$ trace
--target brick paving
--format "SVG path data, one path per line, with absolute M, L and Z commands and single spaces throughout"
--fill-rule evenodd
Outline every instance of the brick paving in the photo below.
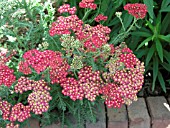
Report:
M 166 98 L 162 96 L 159 96 L 155 97 L 147 97 L 146 99 L 142 98 L 139 98 L 138 101 L 134 102 L 129 106 L 124 106 L 120 109 L 109 109 L 107 108 L 106 112 L 104 105 L 101 105 L 102 111 L 100 109 L 99 112 L 97 114 L 97 121 L 95 124 L 88 122 L 86 123 L 86 127 L 84 128 L 170 128 L 170 112 L 164 105 L 164 103 L 170 103 L 170 97 L 166 99 Z M 38 122 L 33 119 L 29 120 L 31 123 L 32 124 L 28 127 L 24 127 L 27 128 L 40 128 L 39 126 L 39 122 Z M 47 128 L 60 128 L 60 125 L 58 124 L 53 124 L 50 126 L 44 127 Z M 76 123 L 75 125 L 71 127 L 74 128 L 76 128 Z
M 150 128 L 150 118 L 146 105 L 144 98 L 139 98 L 138 101 L 134 102 L 129 106 L 127 106 L 129 121 L 129 128 Z

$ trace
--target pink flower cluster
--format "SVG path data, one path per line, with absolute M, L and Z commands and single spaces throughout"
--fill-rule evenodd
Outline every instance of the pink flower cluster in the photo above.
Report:
M 2 116 L 3 119 L 5 120 L 9 120 L 10 110 L 12 105 L 6 101 L 2 101 L 0 98 L 0 110 L 1 110 L 3 115 Z
M 9 67 L 4 64 L 0 64 L 0 85 L 4 84 L 4 85 L 9 87 L 15 82 L 16 78 L 14 74 L 14 70 L 9 68 Z
M 68 72 L 67 72 L 70 67 L 68 63 L 65 61 L 63 61 L 63 63 L 54 69 L 50 70 L 50 76 L 51 82 L 52 84 L 56 83 L 60 83 L 65 80 L 65 79 L 68 74 Z
M 18 124 L 15 125 L 13 122 L 8 124 L 7 123 L 6 128 L 19 128 L 20 125 Z
M 45 71 L 48 68 L 50 68 L 50 76 L 51 82 L 52 84 L 57 83 L 58 83 L 67 76 L 68 72 L 66 71 L 71 67 L 67 64 L 68 63 L 61 58 L 61 53 L 59 52 L 55 52 L 50 50 L 46 50 L 42 52 L 35 49 L 27 51 L 23 56 L 24 60 L 25 61 L 21 61 L 19 65 L 19 71 L 22 72 L 27 75 L 27 74 L 31 74 L 31 70 L 30 67 L 31 67 L 38 73 Z
M 90 51 L 94 51 L 97 49 L 95 48 L 100 48 L 105 44 L 106 44 L 109 39 L 110 39 L 109 36 L 110 32 L 111 32 L 110 28 L 109 28 L 106 26 L 104 26 L 100 24 L 96 26 L 93 27 L 87 24 L 85 24 L 82 30 L 83 31 L 77 31 L 79 32 L 75 33 L 77 37 L 80 41 L 84 41 L 85 39 L 84 46 L 84 47 L 90 50 Z
M 103 20 L 104 21 L 106 21 L 108 17 L 101 14 L 97 15 L 99 16 L 96 16 L 94 20 L 97 22 L 99 22 Z
M 27 77 L 21 77 L 18 79 L 18 83 L 15 85 L 14 90 L 17 94 L 18 92 L 22 94 L 23 92 L 31 90 L 36 91 L 41 91 L 45 90 L 49 91 L 50 89 L 50 87 L 48 87 L 47 83 L 43 80 L 36 81 L 28 79 Z
M 60 16 L 57 20 L 57 21 L 52 23 L 52 26 L 50 30 L 49 31 L 50 35 L 53 36 L 56 34 L 60 35 L 65 34 L 71 34 L 71 29 L 74 33 L 75 32 L 76 37 L 81 41 L 84 42 L 84 47 L 91 51 L 95 51 L 97 47 L 98 48 L 101 48 L 109 39 L 109 35 L 111 31 L 111 29 L 106 26 L 104 26 L 100 24 L 96 26 L 93 27 L 87 24 L 83 25 L 83 22 L 75 15 L 70 15 L 72 16 L 64 17 Z
M 12 122 L 17 121 L 22 122 L 27 119 L 31 116 L 30 113 L 30 108 L 29 106 L 25 106 L 21 103 L 19 103 L 13 106 L 9 103 L 6 101 L 2 101 L 0 98 L 0 109 L 2 112 L 2 118 L 5 120 L 10 120 Z M 14 126 L 14 124 L 12 123 L 7 125 L 8 127 L 12 127 L 13 128 Z M 16 127 L 18 126 L 17 124 Z
M 63 5 L 58 8 L 58 12 L 61 14 L 62 13 L 67 12 L 72 15 L 75 14 L 76 10 L 76 7 L 72 7 L 71 9 L 69 4 L 65 4 Z
M 147 10 L 147 6 L 144 4 L 137 3 L 133 4 L 126 4 L 124 7 L 124 9 L 128 11 L 128 13 L 132 15 L 136 18 L 138 19 L 142 19 L 146 16 Z
M 118 90 L 118 85 L 113 83 L 109 83 L 107 84 L 102 88 L 100 89 L 100 93 L 104 96 L 102 96 L 105 100 L 105 104 L 110 108 L 114 107 L 115 108 L 120 108 L 124 102 L 124 101 L 121 95 Z
M 52 26 L 50 30 L 49 31 L 50 36 L 53 36 L 57 34 L 59 35 L 66 34 L 71 34 L 71 30 L 74 32 L 80 31 L 82 30 L 82 26 L 83 24 L 82 20 L 81 20 L 76 16 L 78 15 L 72 15 L 67 17 L 59 16 L 57 20 L 57 21 L 52 23 Z
M 112 81 L 109 80 L 111 80 L 114 82 L 110 84 L 106 84 L 101 90 L 100 93 L 104 95 L 105 103 L 106 103 L 108 107 L 121 107 L 122 104 L 131 104 L 132 101 L 137 99 L 137 95 L 136 97 L 137 92 L 141 89 L 144 82 L 144 75 L 143 77 L 144 71 L 144 63 L 142 63 L 137 59 L 129 48 L 128 49 L 124 43 L 121 44 L 121 45 L 115 48 L 115 56 L 116 54 L 118 58 L 114 60 L 114 59 L 107 64 L 106 67 L 109 68 L 109 73 L 104 75 L 104 77 L 103 77 L 108 83 Z M 121 51 L 120 48 L 124 45 L 125 45 L 124 48 L 123 47 Z
M 30 94 L 29 94 L 28 98 L 28 102 L 31 109 L 31 111 L 32 111 L 36 114 L 42 114 L 44 112 L 48 111 L 49 107 L 49 101 L 52 100 L 52 97 L 51 97 L 49 92 L 45 90 L 41 91 L 36 91 Z
M 29 106 L 25 106 L 21 103 L 17 103 L 19 104 L 14 105 L 12 108 L 9 120 L 12 122 L 19 120 L 17 121 L 22 122 L 30 117 L 31 117 L 30 111 L 30 107 Z
M 84 98 L 86 98 L 91 101 L 94 101 L 95 99 L 99 94 L 100 84 L 101 86 L 102 81 L 100 77 L 100 72 L 98 71 L 92 71 L 92 67 L 83 67 L 78 74 L 78 80 L 77 80 L 73 78 L 67 78 L 62 84 L 61 82 L 61 87 L 63 87 L 62 93 L 65 95 L 69 96 L 74 101 L 78 99 L 81 100 Z
M 79 3 L 79 7 L 82 8 L 89 8 L 94 10 L 98 7 L 97 6 L 94 2 L 94 0 L 83 0 Z
M 22 78 L 19 78 L 18 82 L 15 86 L 15 92 L 18 93 L 18 92 L 22 93 L 29 90 L 30 90 L 34 91 L 30 94 L 29 95 L 27 101 L 28 99 L 29 106 L 31 110 L 32 111 L 36 114 L 42 114 L 42 113 L 47 111 L 49 107 L 49 101 L 52 100 L 52 97 L 51 97 L 49 92 L 48 91 L 50 90 L 50 86 L 49 88 L 47 84 L 44 80 L 35 81 L 33 80 L 29 80 L 29 79 L 25 77 L 20 77 Z
M 119 57 L 119 61 L 125 63 L 123 64 L 127 67 L 125 68 L 134 68 L 135 65 L 136 67 L 136 63 L 138 60 L 134 54 L 131 52 L 133 51 L 128 48 L 123 48 L 122 51 L 122 53 Z
M 57 67 L 58 64 L 62 63 L 61 55 L 60 53 L 49 50 L 46 50 L 42 52 L 35 49 L 31 49 L 33 50 L 30 50 L 24 53 L 23 57 L 24 59 L 24 61 L 21 61 L 20 65 L 19 63 L 19 71 L 25 73 L 23 74 L 28 74 L 28 72 L 25 72 L 24 68 L 27 68 L 25 69 L 32 67 L 38 74 L 43 71 L 46 70 L 47 66 L 48 67 L 54 68 Z M 31 73 L 30 71 L 29 74 Z

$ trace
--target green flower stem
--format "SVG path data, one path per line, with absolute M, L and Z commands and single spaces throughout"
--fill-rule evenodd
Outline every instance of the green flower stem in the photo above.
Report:
M 78 77 L 76 73 L 76 72 L 75 68 L 73 71 L 74 72 L 74 76 L 75 76 L 77 80 L 78 78 Z
M 122 20 L 121 17 L 118 17 L 122 25 L 124 32 L 127 30 L 125 28 Z
M 137 20 L 138 19 L 134 18 L 133 22 L 129 28 L 126 32 L 127 33 L 129 33 L 132 29 L 135 24 L 136 24 Z
M 80 51 L 76 48 L 77 53 L 81 56 L 83 56 Z
M 117 45 L 117 43 L 124 39 L 124 37 L 125 39 L 127 34 L 128 36 L 128 34 L 132 29 L 135 24 L 136 24 L 137 20 L 138 19 L 134 18 L 133 23 L 131 25 L 128 29 L 128 30 L 117 35 L 116 37 L 112 42 L 112 44 Z M 123 24 L 123 23 L 122 21 L 121 24 Z M 123 26 L 125 25 L 121 25 Z M 124 29 L 125 29 L 125 28 L 124 27 Z
M 85 21 L 89 15 L 92 10 L 93 9 L 90 9 L 86 11 L 84 17 L 83 16 L 82 21 Z

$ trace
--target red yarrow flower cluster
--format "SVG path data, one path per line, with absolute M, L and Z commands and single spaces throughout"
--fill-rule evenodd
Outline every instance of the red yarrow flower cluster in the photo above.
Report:
M 6 101 L 2 101 L 0 98 L 0 109 L 2 112 L 2 118 L 5 120 L 9 120 L 10 110 L 12 105 Z
M 59 35 L 66 34 L 71 34 L 71 30 L 74 32 L 80 31 L 82 30 L 82 26 L 83 24 L 82 20 L 81 20 L 76 16 L 78 15 L 72 15 L 67 17 L 59 16 L 57 20 L 57 21 L 52 23 L 52 26 L 50 30 L 49 31 L 50 36 L 53 36 L 57 34 Z
M 128 13 L 132 15 L 137 19 L 142 19 L 146 16 L 147 10 L 147 6 L 144 4 L 136 3 L 134 4 L 126 4 L 124 7 L 124 9 L 128 11 Z
M 25 74 L 29 74 L 27 72 L 25 73 L 24 72 L 24 67 L 23 69 L 21 64 L 25 65 L 23 67 L 29 66 L 27 68 L 31 67 L 34 68 L 34 69 L 38 74 L 43 71 L 46 70 L 47 66 L 48 67 L 54 68 L 57 67 L 58 63 L 62 63 L 61 53 L 52 51 L 50 50 L 46 50 L 42 52 L 38 50 L 34 49 L 30 50 L 24 53 L 24 56 L 23 54 L 24 61 L 20 61 L 23 63 L 19 64 L 19 71 L 22 72 Z
M 61 14 L 65 12 L 67 12 L 72 15 L 75 14 L 76 10 L 76 7 L 72 7 L 71 9 L 69 4 L 65 4 L 63 5 L 58 8 L 58 12 Z
M 94 20 L 97 22 L 104 21 L 106 21 L 108 17 L 101 14 L 97 15 L 99 16 L 96 16 Z
M 32 111 L 36 114 L 42 114 L 42 113 L 47 111 L 49 107 L 49 101 L 52 100 L 52 97 L 51 97 L 49 92 L 48 91 L 50 90 L 50 86 L 49 88 L 47 84 L 44 80 L 35 81 L 33 80 L 29 80 L 29 79 L 25 77 L 22 77 L 18 79 L 18 82 L 15 86 L 15 92 L 18 93 L 18 92 L 22 93 L 29 90 L 32 90 L 33 92 L 29 94 L 28 99 L 27 98 L 29 105 L 29 106 L 31 110 Z
M 15 82 L 16 78 L 14 74 L 14 70 L 9 68 L 9 67 L 4 64 L 0 64 L 0 85 L 4 84 L 4 85 L 9 87 Z
M 25 106 L 21 103 L 17 103 L 19 104 L 14 105 L 12 108 L 9 120 L 12 122 L 17 121 L 22 122 L 30 117 L 31 117 L 30 111 L 30 107 L 29 106 Z
M 80 30 L 79 32 L 75 33 L 77 37 L 80 41 L 84 41 L 84 47 L 90 50 L 90 51 L 94 51 L 97 49 L 95 48 L 100 48 L 105 44 L 106 44 L 109 39 L 110 39 L 109 36 L 110 32 L 111 32 L 110 28 L 109 28 L 106 26 L 100 25 L 102 24 L 93 27 L 87 24 L 85 24 L 81 32 Z
M 51 97 L 49 92 L 45 90 L 41 91 L 36 91 L 30 94 L 29 94 L 28 98 L 28 102 L 31 109 L 31 111 L 32 111 L 36 114 L 42 114 L 44 112 L 48 111 L 49 107 L 49 101 L 52 100 L 52 97 Z
M 106 84 L 102 89 L 101 87 L 100 93 L 104 96 L 102 96 L 105 100 L 105 104 L 110 108 L 114 107 L 115 108 L 120 108 L 124 102 L 124 101 L 121 95 L 118 90 L 118 85 L 113 83 L 110 83 Z
M 136 97 L 137 92 L 141 89 L 144 82 L 144 75 L 143 77 L 144 71 L 144 63 L 142 63 L 137 59 L 129 48 L 123 43 L 121 45 L 115 48 L 115 56 L 118 58 L 113 59 L 106 65 L 106 69 L 107 67 L 109 71 L 107 75 L 107 73 L 105 73 L 103 78 L 106 79 L 107 83 L 111 82 L 110 83 L 112 84 L 106 84 L 101 90 L 101 94 L 103 94 L 106 101 L 105 103 L 106 103 L 108 107 L 121 107 L 124 103 L 130 105 L 133 100 L 137 100 L 137 95 Z M 111 88 L 114 88 L 112 91 Z
M 70 67 L 66 61 L 61 58 L 61 53 L 59 52 L 55 52 L 50 50 L 46 50 L 42 52 L 35 49 L 27 51 L 23 56 L 24 60 L 25 61 L 21 61 L 19 65 L 19 71 L 22 72 L 27 75 L 31 73 L 31 71 L 30 67 L 32 67 L 39 75 L 39 73 L 44 71 L 48 68 L 49 68 L 50 74 L 51 83 L 54 84 L 54 83 L 58 83 L 67 76 L 68 72 L 67 72 Z
M 82 8 L 89 8 L 94 10 L 98 7 L 97 6 L 94 2 L 94 0 L 83 0 L 79 3 L 79 7 Z
M 31 80 L 26 77 L 21 77 L 18 79 L 18 83 L 15 85 L 14 90 L 17 94 L 18 92 L 22 94 L 22 93 L 30 90 L 37 91 L 41 91 L 45 90 L 49 91 L 50 89 L 50 88 L 44 80 L 41 80 L 37 81 Z
M 12 122 L 8 124 L 7 123 L 6 128 L 19 128 L 20 125 L 19 124 L 15 124 Z
M 120 57 L 119 61 L 122 62 L 123 62 L 127 69 L 128 68 L 134 68 L 135 65 L 136 67 L 136 63 L 137 59 L 135 55 L 131 53 L 126 53 L 128 54 L 121 54 Z
M 83 98 L 87 98 L 88 100 L 93 101 L 95 100 L 96 96 L 100 95 L 99 94 L 100 84 L 101 86 L 102 81 L 100 77 L 100 72 L 98 71 L 92 71 L 92 67 L 83 67 L 78 74 L 78 80 L 77 80 L 73 78 L 67 78 L 61 85 L 63 88 L 62 92 L 63 94 L 69 96 L 72 100 L 76 101 L 74 100 L 80 99 L 78 100 L 83 100 Z

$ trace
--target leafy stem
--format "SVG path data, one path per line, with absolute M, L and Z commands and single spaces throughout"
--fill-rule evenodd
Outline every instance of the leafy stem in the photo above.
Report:
M 118 43 L 119 42 L 126 38 L 126 37 L 133 28 L 137 21 L 137 20 L 138 19 L 134 18 L 133 22 L 129 28 L 127 29 L 128 30 L 121 33 L 117 35 L 113 41 L 111 41 L 112 44 L 117 45 Z M 123 24 L 123 22 L 121 22 L 123 29 L 125 30 L 125 28 Z M 121 18 L 120 19 L 119 17 L 120 21 L 122 21 Z
M 84 18 L 83 16 L 82 21 L 85 21 L 89 15 L 92 10 L 93 9 L 88 9 L 85 13 Z

